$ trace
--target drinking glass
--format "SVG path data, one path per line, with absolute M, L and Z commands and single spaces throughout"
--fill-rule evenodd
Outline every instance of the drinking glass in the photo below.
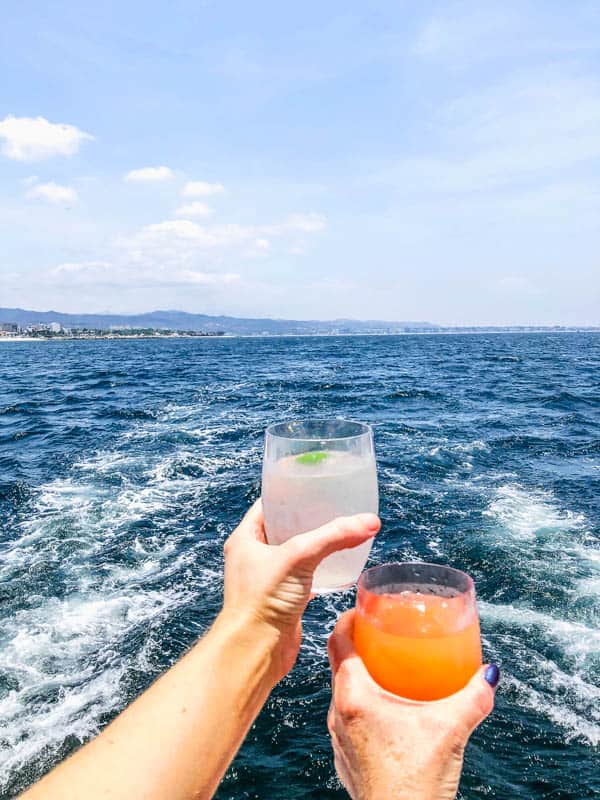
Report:
M 392 563 L 367 569 L 359 578 L 354 626 L 354 641 L 356 649 L 374 680 L 383 688 L 402 697 L 420 701 L 436 700 L 450 695 L 464 687 L 482 663 L 481 641 L 474 583 L 469 575 L 449 567 L 423 563 Z
M 295 535 L 315 529 L 339 516 L 365 512 L 378 512 L 378 489 L 372 430 L 367 424 L 339 419 L 303 419 L 273 424 L 266 430 L 262 480 L 262 495 L 266 534 L 269 544 L 280 545 Z M 326 593 L 347 588 L 355 583 L 368 558 L 372 543 L 372 539 L 356 547 L 337 552 L 324 559 L 315 572 L 312 589 L 313 593 Z

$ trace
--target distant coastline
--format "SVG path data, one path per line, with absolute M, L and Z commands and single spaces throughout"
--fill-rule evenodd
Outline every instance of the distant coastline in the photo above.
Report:
M 179 339 L 183 338 L 190 339 L 221 338 L 226 335 L 222 333 L 177 333 L 169 334 L 157 332 L 146 334 L 118 334 L 104 333 L 80 335 L 67 334 L 39 335 L 25 335 L 0 333 L 0 341 L 35 342 L 77 341 L 120 340 L 167 339 Z
M 600 334 L 600 327 L 582 327 L 580 328 L 567 328 L 487 329 L 455 329 L 449 330 L 441 329 L 422 331 L 409 331 L 388 333 L 384 332 L 304 333 L 260 333 L 256 334 L 226 333 L 219 335 L 178 334 L 174 335 L 157 334 L 139 335 L 134 334 L 75 336 L 70 335 L 46 337 L 38 336 L 26 336 L 0 335 L 0 342 L 29 342 L 102 341 L 163 340 L 170 341 L 182 339 L 234 339 L 293 338 L 386 337 L 426 336 L 529 335 L 543 335 L 560 334 L 569 335 L 585 333 Z
M 120 338 L 161 338 L 191 336 L 266 336 L 382 335 L 520 333 L 527 332 L 600 332 L 600 325 L 442 325 L 426 321 L 401 321 L 340 319 L 326 320 L 298 320 L 267 318 L 251 318 L 190 313 L 176 310 L 158 310 L 137 314 L 120 314 L 66 313 L 53 310 L 39 311 L 16 308 L 0 308 L 0 339 L 6 336 L 13 338 L 89 339 Z

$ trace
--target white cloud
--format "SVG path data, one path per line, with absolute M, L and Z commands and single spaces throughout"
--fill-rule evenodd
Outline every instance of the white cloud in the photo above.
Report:
M 108 277 L 113 269 L 113 265 L 109 262 L 103 261 L 86 261 L 84 262 L 66 262 L 59 265 L 50 270 L 50 276 L 53 278 L 66 279 L 69 281 L 80 282 L 90 277 L 97 281 L 100 276 L 102 278 L 101 282 Z
M 185 197 L 205 197 L 225 193 L 225 187 L 219 183 L 212 183 L 201 181 L 190 181 L 185 184 L 182 190 L 182 195 Z
M 71 187 L 57 184 L 54 182 L 50 182 L 43 184 L 35 184 L 28 191 L 26 195 L 29 198 L 42 200 L 54 205 L 70 205 L 75 203 L 78 199 L 77 191 Z
M 91 297 L 117 293 L 121 295 L 138 292 L 138 299 L 146 293 L 149 298 L 158 290 L 165 292 L 165 297 L 231 297 L 236 292 L 245 296 L 258 277 L 254 271 L 257 260 L 269 258 L 272 252 L 286 254 L 292 244 L 302 245 L 324 226 L 323 218 L 313 213 L 292 215 L 279 222 L 265 224 L 209 223 L 187 219 L 169 219 L 143 226 L 129 235 L 120 237 L 101 250 L 96 257 L 68 260 L 36 275 L 36 283 L 49 291 L 74 292 L 80 296 L 85 292 Z
M 92 261 L 62 263 L 48 271 L 46 280 L 53 285 L 76 286 L 102 286 L 128 288 L 144 288 L 166 286 L 210 286 L 214 287 L 230 285 L 236 283 L 240 276 L 234 273 L 221 273 L 204 271 L 197 268 L 162 268 L 158 266 L 153 268 L 141 265 L 132 266 L 123 262 Z
M 0 122 L 0 140 L 3 140 L 1 151 L 6 157 L 21 161 L 30 161 L 41 160 L 55 156 L 70 156 L 76 153 L 84 140 L 93 140 L 92 136 L 69 124 L 59 123 L 52 123 L 42 117 L 33 118 L 25 117 L 15 117 L 10 115 Z
M 203 225 L 188 219 L 167 220 L 145 226 L 132 236 L 121 240 L 120 245 L 128 249 L 133 260 L 158 259 L 187 263 L 201 252 L 210 253 L 225 252 L 235 250 L 241 255 L 249 255 L 268 250 L 273 238 L 284 239 L 287 243 L 291 239 L 295 242 L 299 235 L 319 232 L 325 228 L 325 218 L 315 213 L 290 215 L 284 222 L 259 225 L 251 225 L 234 223 L 207 225 Z
M 166 166 L 158 166 L 156 167 L 147 167 L 131 170 L 124 176 L 124 180 L 130 182 L 160 182 L 173 179 L 175 176 L 173 170 Z
M 213 209 L 205 203 L 200 201 L 196 201 L 185 205 L 180 206 L 175 212 L 176 216 L 188 218 L 201 217 L 207 217 L 213 215 Z
M 127 245 L 132 247 L 136 253 L 147 247 L 160 247 L 164 245 L 167 250 L 172 243 L 183 242 L 192 244 L 197 247 L 208 248 L 216 246 L 219 242 L 219 238 L 215 229 L 210 230 L 190 220 L 180 219 L 182 220 L 169 220 L 159 223 L 155 223 L 144 226 L 137 234 L 123 240 Z

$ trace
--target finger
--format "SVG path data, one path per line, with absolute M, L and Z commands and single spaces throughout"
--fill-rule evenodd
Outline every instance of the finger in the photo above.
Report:
M 498 667 L 485 665 L 477 672 L 463 689 L 443 702 L 447 703 L 456 720 L 461 720 L 469 734 L 490 714 L 494 706 L 495 688 L 499 675 Z M 491 683 L 487 681 L 491 679 Z
M 335 674 L 338 670 L 341 663 L 346 659 L 356 655 L 353 639 L 353 634 L 355 610 L 353 609 L 342 614 L 339 618 L 328 640 L 328 654 L 332 672 Z
M 351 686 L 355 692 L 372 691 L 376 685 L 368 672 L 364 663 L 355 649 L 353 637 L 355 610 L 351 610 L 344 613 L 339 619 L 328 641 L 328 654 L 332 672 L 332 687 L 335 691 L 336 681 L 341 681 L 340 685 L 344 687 L 344 692 L 349 691 Z
M 363 513 L 352 516 L 337 518 L 316 530 L 294 536 L 282 546 L 292 552 L 295 564 L 303 564 L 313 569 L 326 557 L 332 553 L 341 550 L 357 546 L 374 537 L 381 525 L 379 518 L 373 513 Z
M 259 497 L 248 510 L 231 536 L 244 537 L 256 540 L 262 542 L 266 542 L 264 527 L 264 518 L 262 506 L 262 499 Z

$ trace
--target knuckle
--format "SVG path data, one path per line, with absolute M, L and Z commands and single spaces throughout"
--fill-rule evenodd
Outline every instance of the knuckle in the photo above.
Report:
M 335 711 L 339 716 L 342 722 L 346 724 L 353 722 L 362 718 L 364 714 L 364 708 L 362 703 L 358 697 L 348 688 L 340 688 L 335 695 Z
M 330 531 L 331 535 L 337 537 L 343 534 L 345 530 L 346 526 L 346 517 L 338 517 L 333 520 L 330 524 Z
M 328 730 L 331 736 L 333 736 L 335 732 L 336 724 L 336 716 L 334 707 L 331 704 L 327 717 L 327 724 Z
M 296 537 L 293 537 L 280 546 L 283 548 L 291 562 L 298 562 L 306 557 L 306 547 L 304 543 L 296 540 Z
M 354 673 L 348 659 L 344 659 L 340 664 L 335 680 L 341 683 L 344 694 L 347 694 L 352 688 L 354 681 Z
M 338 519 L 338 529 L 341 534 L 345 534 L 352 531 L 356 528 L 356 523 L 354 517 L 350 516 L 345 516 Z

